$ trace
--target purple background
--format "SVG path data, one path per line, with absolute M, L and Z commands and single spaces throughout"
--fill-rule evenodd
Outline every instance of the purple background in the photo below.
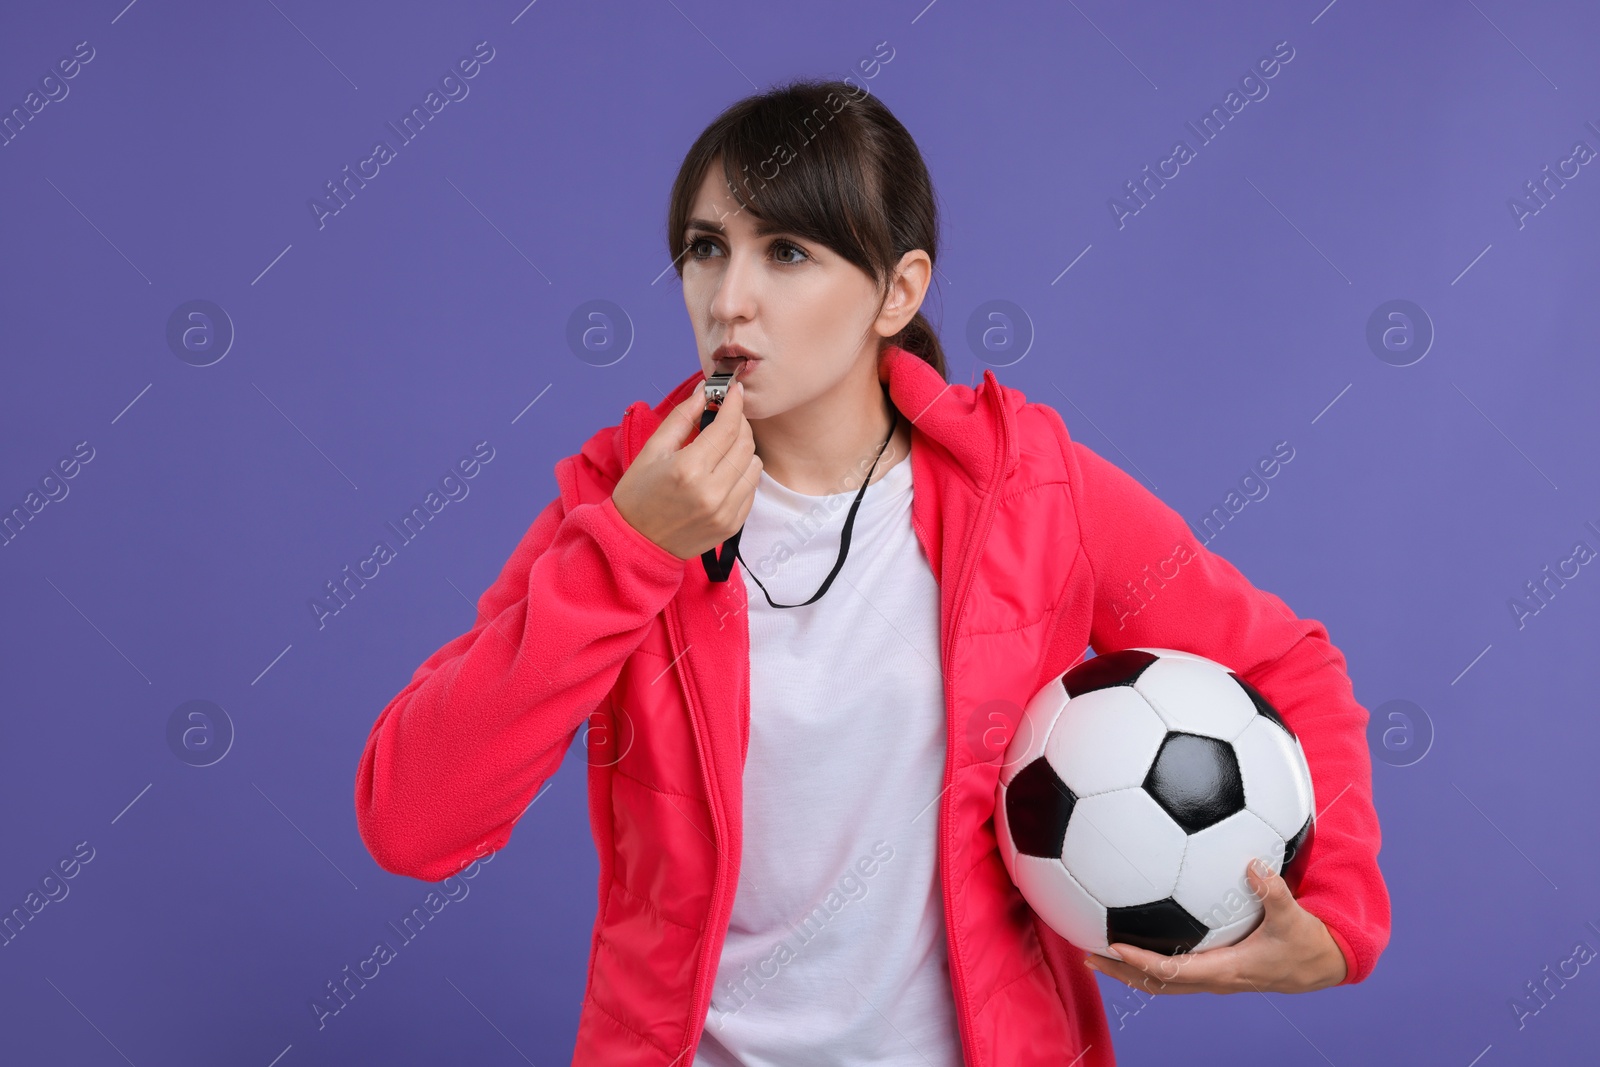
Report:
M 555 488 L 551 466 L 637 399 L 653 402 L 697 365 L 662 235 L 667 188 L 693 136 L 734 99 L 793 75 L 846 76 L 884 40 L 894 57 L 867 81 L 923 146 L 942 204 L 945 240 L 928 306 L 963 384 L 994 363 L 1001 380 L 1060 410 L 1071 432 L 1197 522 L 1281 439 L 1296 455 L 1209 545 L 1331 633 L 1374 720 L 1372 748 L 1394 936 L 1368 982 L 1307 996 L 1164 997 L 1112 1025 L 1124 1062 L 1534 1064 L 1588 1060 L 1598 1034 L 1600 969 L 1587 966 L 1520 1028 L 1510 1000 L 1583 943 L 1600 950 L 1594 757 L 1600 567 L 1586 566 L 1520 628 L 1507 602 L 1600 525 L 1594 410 L 1600 167 L 1588 165 L 1520 227 L 1508 202 L 1580 140 L 1600 149 L 1599 18 L 1576 3 L 1230 3 L 1225 5 L 828 3 L 764 8 L 707 0 L 428 4 L 111 2 L 13 7 L 0 40 L 0 110 L 9 112 L 82 39 L 96 56 L 1 152 L 0 509 L 10 511 L 79 440 L 95 455 L 0 554 L 5 717 L 0 722 L 0 913 L 18 906 L 56 861 L 86 840 L 96 855 L 0 954 L 0 1060 L 84 1064 L 566 1063 L 572 1050 L 595 902 L 581 744 L 471 888 L 319 1032 L 308 1002 L 431 888 L 378 870 L 357 835 L 351 794 L 356 764 L 372 720 L 430 652 L 472 624 L 474 602 Z M 496 451 L 469 488 L 320 631 L 308 604 L 482 439 Z M 320 230 L 307 203 L 482 40 L 495 50 L 469 88 Z M 1107 203 L 1214 105 L 1283 40 L 1296 54 L 1218 137 L 1119 229 Z M 197 368 L 167 345 L 168 318 L 194 298 L 220 304 L 238 333 L 225 359 Z M 237 733 L 224 759 L 197 769 L 168 747 L 167 721 L 189 699 L 220 704 Z M 1393 298 L 1420 304 L 1438 334 L 1424 359 L 1398 367 L 1367 345 L 1368 317 Z M 592 298 L 620 305 L 634 335 L 625 359 L 582 359 L 566 342 L 569 315 Z M 1022 308 L 1026 358 L 969 347 L 968 322 L 991 299 Z M 1407 722 L 1377 711 L 1396 699 L 1418 706 Z

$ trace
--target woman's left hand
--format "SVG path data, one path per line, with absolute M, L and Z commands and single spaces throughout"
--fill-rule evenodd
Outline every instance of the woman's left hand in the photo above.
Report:
M 1086 959 L 1087 966 L 1150 994 L 1262 992 L 1300 993 L 1340 984 L 1348 973 L 1345 958 L 1323 922 L 1299 905 L 1282 877 L 1252 860 L 1247 870 L 1248 885 L 1263 902 L 1264 918 L 1250 934 L 1235 944 L 1195 954 L 1166 955 L 1120 943 L 1110 945 L 1123 960 L 1094 955 Z

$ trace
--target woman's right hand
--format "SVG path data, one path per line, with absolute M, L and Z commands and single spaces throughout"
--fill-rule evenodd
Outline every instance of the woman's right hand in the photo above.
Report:
M 629 524 L 658 546 L 687 561 L 719 546 L 741 528 L 751 508 L 762 462 L 754 451 L 753 431 L 743 415 L 743 385 L 735 380 L 713 421 L 688 445 L 683 444 L 698 425 L 706 404 L 703 384 L 669 413 L 619 480 L 611 496 L 618 511 Z

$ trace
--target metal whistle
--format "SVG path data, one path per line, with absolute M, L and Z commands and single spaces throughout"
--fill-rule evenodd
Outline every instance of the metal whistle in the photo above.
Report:
M 701 417 L 700 428 L 704 429 L 714 418 L 717 410 L 726 400 L 735 376 L 736 370 L 725 373 L 715 373 L 706 378 L 704 384 L 707 406 Z

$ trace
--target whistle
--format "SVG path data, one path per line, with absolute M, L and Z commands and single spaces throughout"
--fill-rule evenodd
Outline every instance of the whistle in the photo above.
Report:
M 707 403 L 707 408 L 702 414 L 700 428 L 704 429 L 714 419 L 716 412 L 726 400 L 737 369 L 724 373 L 715 373 L 705 379 L 704 386 Z

